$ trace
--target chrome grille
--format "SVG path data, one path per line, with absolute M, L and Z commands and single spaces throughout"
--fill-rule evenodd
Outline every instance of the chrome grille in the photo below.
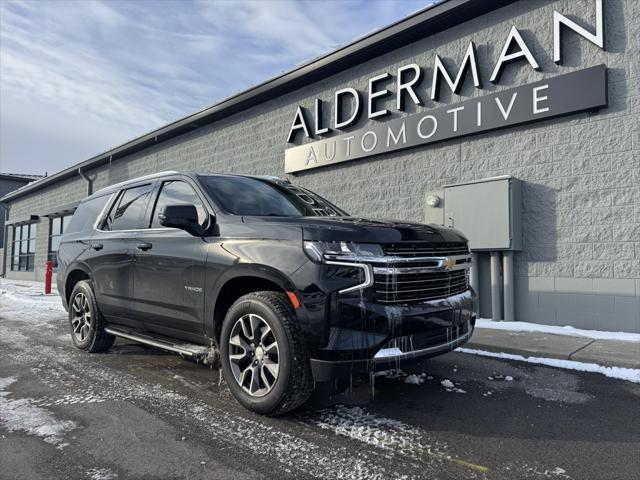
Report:
M 385 255 L 408 258 L 417 257 L 440 256 L 451 256 L 468 254 L 469 251 L 467 243 L 455 242 L 432 243 L 430 242 L 400 242 L 398 243 L 390 243 L 381 245 Z
M 374 273 L 374 295 L 378 302 L 385 303 L 404 303 L 426 301 L 440 299 L 465 292 L 469 288 L 468 269 L 462 269 L 450 271 L 445 270 L 433 271 L 403 269 L 391 270 L 395 273 Z M 418 242 L 412 243 L 403 242 L 382 245 L 384 251 L 387 256 L 406 258 L 445 257 L 469 254 L 467 243 L 434 243 Z M 410 266 L 406 264 L 402 266 Z
M 440 272 L 413 274 L 414 273 L 392 275 L 376 274 L 374 278 L 375 295 L 377 300 L 384 303 L 397 303 L 436 300 L 465 292 L 468 288 L 467 270 L 460 270 L 451 272 Z

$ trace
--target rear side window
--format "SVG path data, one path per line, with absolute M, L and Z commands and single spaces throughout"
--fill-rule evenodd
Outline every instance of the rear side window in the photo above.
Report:
M 152 190 L 152 184 L 148 184 L 124 190 L 112 208 L 102 228 L 104 230 L 129 230 L 146 228 L 145 215 L 151 194 Z
M 198 215 L 198 223 L 203 227 L 207 220 L 207 213 L 199 197 L 191 186 L 185 182 L 181 181 L 168 181 L 163 183 L 159 196 L 154 209 L 151 226 L 153 228 L 161 228 L 158 217 L 158 212 L 167 205 L 195 205 Z
M 107 194 L 99 197 L 94 198 L 84 201 L 80 204 L 70 220 L 69 225 L 65 227 L 64 234 L 91 231 L 98 217 L 104 208 L 111 195 Z

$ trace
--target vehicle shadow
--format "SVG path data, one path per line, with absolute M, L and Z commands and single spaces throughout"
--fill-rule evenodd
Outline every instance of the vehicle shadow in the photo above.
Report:
M 176 355 L 171 352 L 166 351 L 158 348 L 135 342 L 121 339 L 117 339 L 113 346 L 109 349 L 107 353 L 113 355 L 148 355 L 161 356 Z

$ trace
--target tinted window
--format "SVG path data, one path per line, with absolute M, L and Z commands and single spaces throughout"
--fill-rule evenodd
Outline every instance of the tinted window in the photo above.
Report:
M 119 200 L 114 205 L 110 213 L 103 226 L 103 230 L 126 230 L 146 228 L 144 217 L 148 204 L 152 189 L 152 184 L 130 188 L 121 193 Z
M 199 224 L 203 227 L 207 220 L 207 213 L 200 199 L 192 187 L 184 181 L 169 181 L 163 183 L 159 196 L 154 209 L 151 226 L 153 228 L 162 228 L 159 222 L 158 214 L 166 205 L 193 205 L 197 208 Z
M 93 226 L 97 220 L 98 215 L 101 213 L 110 197 L 110 195 L 105 195 L 84 201 L 79 205 L 76 211 L 68 222 L 68 226 L 64 225 L 67 221 L 67 216 L 62 220 L 64 233 L 72 233 L 92 230 Z
M 250 177 L 200 176 L 202 183 L 207 191 L 217 203 L 226 211 L 235 215 L 258 216 L 340 216 L 347 215 L 345 212 L 319 196 L 309 191 L 284 182 L 273 182 Z

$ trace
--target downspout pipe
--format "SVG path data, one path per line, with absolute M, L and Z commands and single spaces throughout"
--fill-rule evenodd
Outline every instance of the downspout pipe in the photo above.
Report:
M 82 170 L 81 168 L 78 168 L 78 173 L 82 179 L 83 178 L 86 182 L 87 180 L 87 196 L 91 195 L 93 192 L 93 179 L 89 178 Z
M 9 216 L 10 204 L 1 203 L 0 205 L 4 211 L 4 231 L 2 232 L 3 238 L 3 251 L 2 272 L 2 277 L 6 278 L 7 265 L 8 261 L 13 262 L 13 252 L 9 249 L 13 247 L 13 244 L 8 246 L 9 238 L 8 232 L 9 230 Z M 9 251 L 9 254 L 6 253 Z
M 514 271 L 514 255 L 512 251 L 505 251 L 503 254 L 503 281 L 504 303 L 504 321 L 515 321 L 515 291 L 514 282 L 515 278 Z
M 502 288 L 501 275 L 501 252 L 497 251 L 490 252 L 491 289 L 492 319 L 495 321 L 503 321 L 502 308 L 502 297 L 501 293 Z

